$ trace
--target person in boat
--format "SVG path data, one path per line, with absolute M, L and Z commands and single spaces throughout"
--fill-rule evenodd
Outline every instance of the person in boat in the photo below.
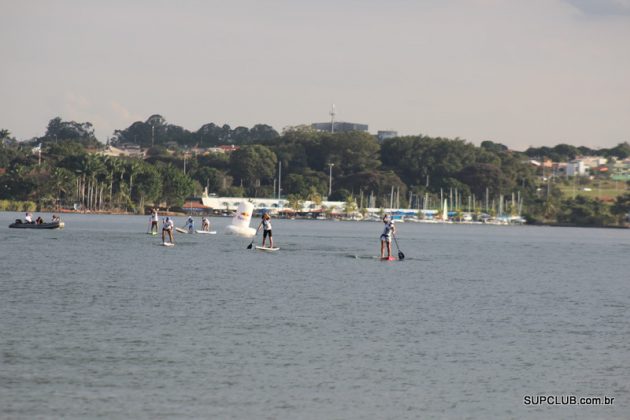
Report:
M 165 234 L 168 234 L 170 242 L 174 244 L 174 233 L 173 235 L 174 228 L 174 224 L 173 220 L 169 217 L 165 217 L 167 218 L 163 220 L 162 239 L 163 243 L 165 243 Z
M 189 216 L 187 220 L 186 219 L 186 223 L 185 227 L 187 227 L 189 233 L 194 233 L 194 221 L 192 216 Z
M 380 251 L 381 258 L 385 258 L 384 252 L 387 247 L 387 258 L 391 258 L 392 248 L 392 236 L 396 233 L 396 229 L 393 221 L 388 214 L 383 217 L 383 222 L 385 226 L 383 232 L 380 237 L 381 244 Z
M 42 216 L 38 216 L 36 220 L 36 224 L 43 224 L 44 222 L 44 220 L 40 217 Z
M 272 228 L 269 214 L 268 213 L 264 213 L 262 217 L 262 222 L 261 222 L 263 229 L 263 234 L 262 247 L 265 247 L 265 244 L 267 236 L 269 237 L 269 248 L 273 248 Z
M 33 223 L 32 217 L 31 213 L 26 213 L 25 218 L 25 223 L 29 223 L 29 224 Z
M 210 223 L 208 218 L 207 217 L 203 217 L 202 220 L 202 230 L 205 231 L 210 231 Z
M 158 223 L 159 219 L 158 215 L 158 211 L 155 207 L 154 209 L 153 207 L 150 219 L 151 223 L 151 232 L 152 234 L 155 230 L 156 235 L 158 231 Z
M 54 214 L 52 216 L 52 223 L 56 223 L 60 222 L 60 217 Z

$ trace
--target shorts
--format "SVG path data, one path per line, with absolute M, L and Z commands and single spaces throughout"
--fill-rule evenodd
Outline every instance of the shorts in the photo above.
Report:
M 272 235 L 272 230 L 264 230 L 263 233 L 263 239 L 265 239 L 268 235 L 271 239 Z
M 384 242 L 390 243 L 391 241 L 391 237 L 387 235 L 384 235 L 384 234 L 380 236 L 381 241 L 386 241 Z
M 158 222 L 156 221 L 152 221 L 151 223 L 151 227 L 156 226 L 156 227 L 158 226 Z

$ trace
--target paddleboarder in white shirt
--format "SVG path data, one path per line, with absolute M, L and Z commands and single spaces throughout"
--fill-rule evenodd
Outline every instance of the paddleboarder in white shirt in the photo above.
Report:
M 174 223 L 172 219 L 168 217 L 163 221 L 162 238 L 163 243 L 165 243 L 165 233 L 167 233 L 169 237 L 170 241 L 170 243 L 174 244 L 174 238 L 173 234 L 174 228 Z
M 392 235 L 396 233 L 396 229 L 394 224 L 389 215 L 385 215 L 383 218 L 383 222 L 385 225 L 383 232 L 380 237 L 381 243 L 381 258 L 385 258 L 384 252 L 385 250 L 385 246 L 387 246 L 387 256 L 388 260 L 391 256 L 392 248 L 391 240 L 392 242 Z
M 269 237 L 269 248 L 273 248 L 272 228 L 270 220 L 270 217 L 268 213 L 266 213 L 262 216 L 263 238 L 262 243 L 262 247 L 265 247 L 265 241 L 267 237 L 268 235 Z
M 154 208 L 152 211 L 151 218 L 151 232 L 152 234 L 155 230 L 156 235 L 158 231 L 158 220 L 159 222 L 158 210 Z

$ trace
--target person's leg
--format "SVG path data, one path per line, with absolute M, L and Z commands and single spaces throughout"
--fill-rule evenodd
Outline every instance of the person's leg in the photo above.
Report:
M 270 248 L 273 248 L 273 242 L 272 231 L 269 231 L 269 236 Z
M 267 233 L 268 232 L 264 230 L 263 233 L 262 247 L 266 246 L 265 245 Z
M 381 258 L 384 258 L 384 253 L 385 241 L 381 239 L 381 241 L 380 254 Z
M 390 239 L 387 243 L 388 253 L 388 259 L 391 255 L 392 251 L 392 246 L 391 241 Z
M 165 233 L 163 229 L 162 232 L 162 236 L 161 234 L 162 238 L 162 241 L 164 244 L 165 240 Z
M 173 233 L 172 229 L 168 231 L 170 242 L 174 244 Z

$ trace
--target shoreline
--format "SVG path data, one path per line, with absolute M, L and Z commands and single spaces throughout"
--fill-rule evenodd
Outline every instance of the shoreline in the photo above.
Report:
M 447 222 L 438 221 L 434 222 L 411 221 L 404 222 L 397 221 L 400 225 L 401 223 L 410 224 L 441 224 L 464 225 L 495 226 L 528 226 L 565 228 L 563 227 L 586 228 L 623 229 L 630 229 L 630 224 L 622 226 L 614 225 L 606 225 L 602 226 L 570 224 L 550 223 L 533 223 L 511 224 L 477 223 L 451 221 Z M 61 215 L 69 214 L 110 215 L 137 216 L 150 216 L 150 213 L 143 214 L 121 211 L 76 211 L 67 209 L 59 210 L 42 209 L 41 211 L 32 213 L 42 213 L 53 214 L 57 213 Z M 333 221 L 334 222 L 344 221 L 355 222 L 379 222 L 379 220 L 360 220 L 340 218 L 333 218 L 319 219 L 311 217 L 291 217 L 275 216 L 274 219 L 291 220 Z M 190 215 L 189 213 L 170 211 L 159 211 L 160 215 L 172 217 L 186 217 Z M 203 217 L 230 218 L 234 215 L 208 214 L 202 215 L 193 215 L 193 217 Z M 7 213 L 23 213 L 22 211 L 6 210 L 0 210 L 0 212 Z

